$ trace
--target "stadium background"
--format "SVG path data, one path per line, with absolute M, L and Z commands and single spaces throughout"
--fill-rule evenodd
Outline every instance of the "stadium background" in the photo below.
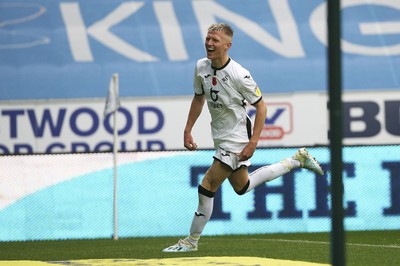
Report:
M 188 152 L 182 150 L 182 132 L 193 91 L 192 84 L 193 69 L 197 59 L 204 56 L 203 39 L 208 25 L 216 21 L 230 22 L 236 31 L 231 56 L 249 69 L 259 84 L 269 108 L 260 148 L 252 159 L 254 166 L 272 163 L 291 155 L 301 146 L 308 146 L 327 170 L 327 174 L 321 178 L 300 170 L 242 197 L 237 196 L 226 183 L 219 192 L 213 218 L 207 227 L 205 234 L 217 234 L 330 231 L 329 167 L 326 56 L 326 41 L 324 37 L 324 1 L 295 1 L 176 1 L 11 1 L 0 1 L 0 154 L 0 241 L 110 237 L 113 233 L 112 204 L 113 180 L 111 148 L 112 134 L 110 117 L 103 118 L 104 103 L 112 73 L 119 73 L 122 106 L 119 111 L 119 230 L 120 237 L 186 235 L 195 208 L 197 183 L 212 157 L 207 111 L 201 117 L 193 133 L 202 151 Z M 382 1 L 344 0 L 343 5 L 343 55 L 344 145 L 345 225 L 347 230 L 371 230 L 400 229 L 400 74 L 400 3 L 396 1 Z

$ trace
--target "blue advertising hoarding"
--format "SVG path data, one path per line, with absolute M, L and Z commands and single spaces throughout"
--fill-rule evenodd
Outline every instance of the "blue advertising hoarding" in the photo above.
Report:
M 113 175 L 111 154 L 71 154 L 59 155 L 0 156 L 0 165 L 3 170 L 0 174 L 2 200 L 0 204 L 0 241 L 87 238 L 107 238 L 113 235 Z M 212 160 L 213 150 L 198 151 L 126 153 L 118 154 L 118 225 L 120 237 L 187 236 L 193 214 L 197 207 L 197 187 Z M 259 234 L 283 232 L 329 232 L 331 227 L 330 212 L 331 205 L 329 188 L 330 178 L 329 149 L 321 147 L 308 149 L 320 161 L 325 173 L 322 177 L 303 169 L 296 169 L 282 177 L 261 185 L 243 196 L 238 196 L 230 186 L 226 181 L 215 195 L 213 214 L 204 231 L 205 235 L 238 234 Z M 400 230 L 400 156 L 398 144 L 385 146 L 343 147 L 344 163 L 343 170 L 345 221 L 345 230 Z M 252 171 L 261 166 L 274 163 L 297 152 L 292 148 L 279 149 L 258 149 L 252 159 Z
M 10 1 L 4 0 L 0 2 L 0 100 L 86 98 L 103 97 L 110 76 L 117 71 L 120 75 L 120 94 L 125 97 L 193 95 L 192 79 L 195 62 L 205 56 L 203 42 L 208 25 L 215 22 L 227 22 L 233 26 L 235 33 L 230 55 L 251 71 L 263 93 L 312 91 L 323 92 L 327 91 L 326 63 L 326 3 L 322 0 L 275 0 L 271 1 L 219 0 L 214 1 L 196 0 L 189 1 L 183 0 L 110 1 L 102 0 L 91 1 L 27 0 Z M 400 2 L 394 1 L 342 0 L 343 33 L 342 40 L 344 83 L 344 90 L 400 89 Z

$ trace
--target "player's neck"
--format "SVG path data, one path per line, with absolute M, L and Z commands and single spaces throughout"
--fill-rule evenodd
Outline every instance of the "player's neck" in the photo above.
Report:
M 227 64 L 229 60 L 229 56 L 227 55 L 225 56 L 217 59 L 211 60 L 211 64 L 212 68 L 216 69 L 220 69 L 224 67 Z

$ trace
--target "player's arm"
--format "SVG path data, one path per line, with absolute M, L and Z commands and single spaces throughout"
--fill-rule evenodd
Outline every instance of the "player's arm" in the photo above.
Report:
M 201 94 L 203 95 L 194 95 L 191 104 L 184 132 L 184 146 L 189 150 L 194 150 L 197 148 L 197 144 L 194 141 L 191 133 L 194 125 L 201 113 L 205 102 L 205 94 Z
M 267 112 L 267 108 L 263 99 L 261 98 L 257 103 L 252 105 L 256 108 L 256 112 L 254 122 L 253 133 L 248 143 L 243 150 L 239 155 L 240 162 L 248 159 L 251 158 L 254 153 L 260 137 L 262 130 L 264 126 Z
M 263 99 L 262 98 L 254 105 L 253 105 L 256 109 L 253 132 L 252 136 L 249 141 L 255 145 L 257 145 L 259 139 L 262 131 L 264 127 L 266 117 L 267 113 L 267 108 Z

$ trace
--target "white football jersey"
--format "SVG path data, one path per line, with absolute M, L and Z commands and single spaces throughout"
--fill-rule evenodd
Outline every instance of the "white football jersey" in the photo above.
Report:
M 232 59 L 229 59 L 227 63 L 220 69 L 211 68 L 211 60 L 204 58 L 198 61 L 196 66 L 194 80 L 194 91 L 196 95 L 200 95 L 205 94 L 209 111 L 211 115 L 211 125 L 212 137 L 216 147 L 221 143 L 230 143 L 230 147 L 236 143 L 242 147 L 243 143 L 247 143 L 252 133 L 252 128 L 251 121 L 247 115 L 246 108 L 246 103 L 255 104 L 261 100 L 262 96 L 260 90 L 250 74 L 250 72 Z M 230 150 L 233 152 L 240 152 L 241 150 L 236 151 Z

